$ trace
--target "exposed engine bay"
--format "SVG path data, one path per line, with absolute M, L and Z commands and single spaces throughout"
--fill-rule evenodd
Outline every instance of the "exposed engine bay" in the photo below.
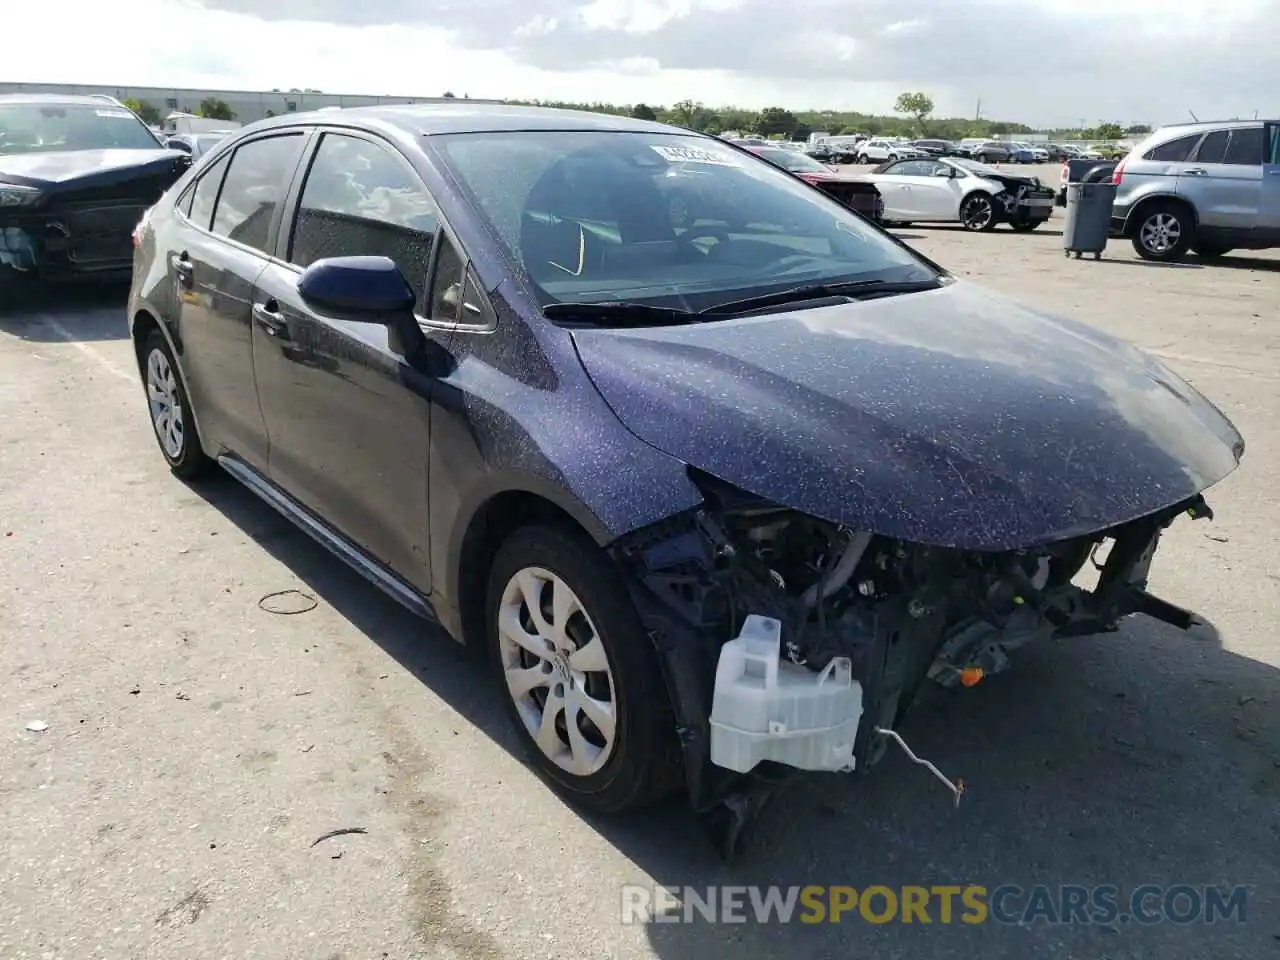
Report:
M 1113 631 L 1124 616 L 1142 611 L 1186 630 L 1194 616 L 1146 593 L 1147 574 L 1162 531 L 1178 516 L 1212 517 L 1200 496 L 1159 513 L 1075 539 L 1006 553 L 985 553 L 909 543 L 846 528 L 772 504 L 704 475 L 697 477 L 707 498 L 704 508 L 627 538 L 616 546 L 618 557 L 633 571 L 633 591 L 644 622 L 662 655 L 685 754 L 687 784 L 696 809 L 713 817 L 722 849 L 730 853 L 742 828 L 773 787 L 796 772 L 766 761 L 744 775 L 714 765 L 707 744 L 717 660 L 725 642 L 735 637 L 748 615 L 779 620 L 786 660 L 818 674 L 837 658 L 847 658 L 862 695 L 862 713 L 854 744 L 852 769 L 872 769 L 894 739 L 918 762 L 894 731 L 927 681 L 946 687 L 969 686 L 1008 667 L 1010 652 L 1032 641 Z M 1073 582 L 1090 561 L 1098 572 L 1092 590 Z

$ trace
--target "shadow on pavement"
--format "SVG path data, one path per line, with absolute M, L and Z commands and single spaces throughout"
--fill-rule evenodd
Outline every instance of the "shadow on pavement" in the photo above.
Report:
M 1161 269 L 1204 269 L 1204 264 L 1189 262 L 1162 262 L 1139 259 L 1124 259 L 1107 256 L 1104 251 L 1103 257 L 1097 262 Z
M 914 750 L 966 784 L 965 800 L 955 808 L 946 788 L 894 750 L 867 778 L 831 776 L 802 779 L 767 807 L 737 863 L 721 861 L 679 798 L 637 814 L 586 821 L 659 885 L 705 889 L 709 885 L 847 885 L 855 888 L 952 885 L 1118 885 L 1122 909 L 1132 888 L 1141 884 L 1250 886 L 1245 922 L 1084 925 L 961 923 L 959 901 L 951 924 L 943 924 L 935 902 L 928 923 L 869 923 L 853 911 L 836 924 L 756 923 L 747 900 L 747 923 L 648 923 L 652 953 L 667 960 L 722 956 L 750 960 L 848 957 L 1019 960 L 1034 956 L 1186 959 L 1274 956 L 1280 939 L 1280 812 L 1279 670 L 1224 650 L 1216 630 L 1206 623 L 1186 635 L 1139 616 L 1115 634 L 1028 648 L 1009 672 L 957 693 L 934 690 L 901 729 Z M 482 731 L 513 753 L 520 750 L 489 677 L 476 658 L 380 593 L 228 477 L 199 483 L 195 491 L 292 570 L 299 579 Z M 1024 894 L 1005 901 L 1005 911 L 1018 914 L 1029 902 Z M 589 895 L 616 898 L 623 918 L 621 890 L 603 889 Z
M 1274 259 L 1254 258 L 1238 255 L 1229 255 L 1213 258 L 1194 257 L 1198 262 L 1208 267 L 1216 267 L 1243 270 L 1257 270 L 1271 272 L 1280 272 L 1280 261 Z
M 128 284 L 75 284 L 29 294 L 19 306 L 0 310 L 0 333 L 33 342 L 96 341 L 123 340 L 129 337 L 127 318 Z

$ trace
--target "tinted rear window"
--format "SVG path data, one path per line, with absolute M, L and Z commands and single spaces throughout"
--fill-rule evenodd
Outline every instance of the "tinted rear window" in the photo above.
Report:
M 1263 161 L 1263 132 L 1261 128 L 1247 128 L 1233 130 L 1226 155 L 1225 162 L 1229 164 L 1248 165 L 1261 165 Z
M 1181 137 L 1150 149 L 1143 155 L 1144 159 L 1163 162 L 1179 162 L 1186 161 L 1190 155 L 1192 149 L 1201 137 L 1200 132 Z
M 264 252 L 268 243 L 269 229 L 276 207 L 282 200 L 300 156 L 304 138 L 301 132 L 255 140 L 237 148 L 232 156 L 231 165 L 226 175 L 213 220 L 212 231 Z

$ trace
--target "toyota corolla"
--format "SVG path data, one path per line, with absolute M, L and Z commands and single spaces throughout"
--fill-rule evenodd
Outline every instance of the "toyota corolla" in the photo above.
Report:
M 458 102 L 290 115 L 247 126 L 200 158 L 137 228 L 130 322 L 148 411 L 163 458 L 182 479 L 221 466 L 400 602 L 489 653 L 495 687 L 539 772 L 584 808 L 618 812 L 683 788 L 728 846 L 758 799 L 797 771 L 861 771 L 875 766 L 923 684 L 970 685 L 1007 665 L 1015 648 L 1030 641 L 1115 630 L 1125 616 L 1144 613 L 1187 628 L 1191 614 L 1147 593 L 1147 573 L 1163 530 L 1178 518 L 1210 516 L 1201 493 L 1237 467 L 1245 443 L 1216 407 L 1161 363 L 1093 328 L 1030 308 L 953 276 L 824 193 L 715 139 L 650 122 L 586 113 Z M 693 171 L 706 202 L 673 222 L 667 188 Z M 1096 585 L 1076 577 L 1093 560 Z

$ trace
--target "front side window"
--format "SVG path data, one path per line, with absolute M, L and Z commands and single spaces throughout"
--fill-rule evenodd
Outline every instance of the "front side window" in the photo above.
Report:
M 265 252 L 269 241 L 269 230 L 276 208 L 281 201 L 296 167 L 305 138 L 301 132 L 250 141 L 234 150 L 218 201 L 211 228 L 213 232 Z
M 933 280 L 938 273 L 836 201 L 818 193 L 772 165 L 744 157 L 730 147 L 700 137 L 612 131 L 454 133 L 433 138 L 474 209 L 524 273 L 541 304 L 624 301 L 692 310 L 806 284 L 857 280 Z
M 1280 165 L 1280 124 L 1273 124 L 1268 126 L 1269 142 L 1269 146 L 1266 163 L 1274 165 Z
M 161 143 L 132 111 L 105 103 L 94 104 L 53 104 L 41 103 L 0 105 L 0 154 L 17 154 L 106 149 L 161 149 Z
M 1196 144 L 1200 140 L 1201 134 L 1197 133 L 1181 137 L 1149 149 L 1144 155 L 1144 159 L 1161 162 L 1183 162 L 1187 160 Z
M 430 256 L 439 221 L 438 210 L 422 182 L 401 157 L 388 148 L 365 139 L 333 133 L 325 133 L 307 174 L 295 220 L 288 260 L 303 268 L 320 259 L 341 256 L 385 256 L 396 262 L 417 295 L 419 313 L 424 313 L 424 289 Z

